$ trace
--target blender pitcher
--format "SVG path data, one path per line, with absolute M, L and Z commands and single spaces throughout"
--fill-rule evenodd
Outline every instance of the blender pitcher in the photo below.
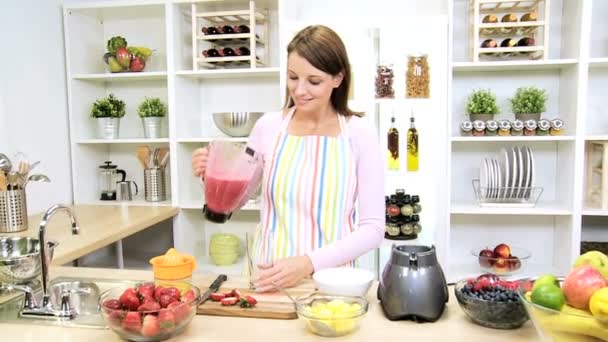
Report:
M 206 219 L 212 222 L 223 223 L 230 219 L 232 212 L 240 208 L 253 195 L 257 188 L 262 175 L 262 164 L 258 154 L 252 149 L 243 145 L 227 141 L 215 141 L 210 144 L 207 166 L 203 183 L 203 187 L 206 203 L 202 209 Z

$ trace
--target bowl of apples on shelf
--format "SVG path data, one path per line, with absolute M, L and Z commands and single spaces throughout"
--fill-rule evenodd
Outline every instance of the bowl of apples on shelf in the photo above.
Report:
M 492 248 L 489 246 L 485 246 L 481 248 L 476 248 L 471 251 L 472 255 L 477 259 L 479 265 L 483 272 L 506 276 L 511 275 L 521 270 L 523 266 L 531 256 L 531 252 L 522 248 L 509 246 L 508 244 L 502 243 Z

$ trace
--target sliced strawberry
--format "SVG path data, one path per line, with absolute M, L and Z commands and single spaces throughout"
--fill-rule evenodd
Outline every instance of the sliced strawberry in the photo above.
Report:
M 181 301 L 185 303 L 193 303 L 196 298 L 194 291 L 192 290 L 193 289 L 189 290 L 182 296 Z
M 162 309 L 161 308 L 160 304 L 153 301 L 151 302 L 149 301 L 143 304 L 138 307 L 137 311 L 141 312 L 145 312 L 156 311 L 160 309 Z
M 138 312 L 130 311 L 132 312 L 128 312 L 122 322 L 122 328 L 125 330 L 137 333 L 139 333 L 141 329 L 142 325 L 141 318 L 141 314 Z
M 141 333 L 143 336 L 150 337 L 158 335 L 160 332 L 160 325 L 158 317 L 154 315 L 146 315 L 143 320 L 142 328 L 141 329 Z
M 221 300 L 221 304 L 225 306 L 229 306 L 234 305 L 239 301 L 239 299 L 235 297 L 227 297 L 222 299 Z
M 103 306 L 109 309 L 118 310 L 122 308 L 122 305 L 120 301 L 116 299 L 110 299 L 103 302 Z
M 227 292 L 225 292 L 224 295 L 225 299 L 226 298 L 234 297 L 234 293 L 231 291 Z
M 233 289 L 232 292 L 234 297 L 237 297 L 235 298 L 240 299 L 242 295 L 240 291 L 241 290 L 235 289 Z
M 253 306 L 257 304 L 257 300 L 253 297 L 249 295 L 245 296 L 245 298 L 249 304 L 251 304 Z
M 210 299 L 213 301 L 220 301 L 224 298 L 226 298 L 226 294 L 222 293 L 215 292 L 210 294 Z
M 172 310 L 174 313 L 176 324 L 186 319 L 190 314 L 190 307 L 188 304 L 181 302 L 172 302 L 167 308 L 167 309 Z
M 109 314 L 108 315 L 108 319 L 109 321 L 112 325 L 120 327 L 121 325 L 122 320 L 125 318 L 126 312 L 121 310 L 110 310 Z
M 167 295 L 171 296 L 177 300 L 180 300 L 181 296 L 179 289 L 178 289 L 174 287 L 170 287 L 162 290 L 161 295 Z
M 173 331 L 175 328 L 175 316 L 173 311 L 171 310 L 165 309 L 161 309 L 159 312 L 158 320 L 159 320 L 161 331 L 165 333 Z
M 163 308 L 165 308 L 170 304 L 174 302 L 179 301 L 173 297 L 169 295 L 161 295 L 159 302 L 160 306 Z

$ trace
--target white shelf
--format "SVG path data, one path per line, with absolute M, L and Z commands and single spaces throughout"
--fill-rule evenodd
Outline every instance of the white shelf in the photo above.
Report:
M 448 283 L 454 283 L 463 279 L 474 278 L 486 272 L 478 266 L 476 259 L 471 255 L 470 263 L 450 263 L 448 273 Z M 500 277 L 509 280 L 511 280 L 532 277 L 536 277 L 543 274 L 553 274 L 558 276 L 562 276 L 553 265 L 534 264 L 529 264 L 523 263 L 522 267 L 517 273 L 507 276 Z
M 452 68 L 454 72 L 485 71 L 497 71 L 520 70 L 558 70 L 564 68 L 570 67 L 578 63 L 578 59 L 558 59 L 554 60 L 537 60 L 533 61 L 529 60 L 503 61 L 470 62 L 456 62 L 452 63 Z
M 608 68 L 608 57 L 604 57 L 602 58 L 591 58 L 589 61 L 589 66 L 592 68 Z
M 216 140 L 221 140 L 235 142 L 241 142 L 245 143 L 248 141 L 248 137 L 233 137 L 221 136 L 220 137 L 216 137 L 194 138 L 189 138 L 177 139 L 178 144 L 179 143 L 209 143 Z
M 134 138 L 128 138 L 126 139 L 116 139 L 112 140 L 102 139 L 90 139 L 80 140 L 75 143 L 80 144 L 150 144 L 165 143 L 169 143 L 169 138 L 148 139 L 142 138 L 144 139 Z
M 450 213 L 453 215 L 528 215 L 559 216 L 572 215 L 572 210 L 560 204 L 556 203 L 539 202 L 535 207 L 481 207 L 474 203 L 460 203 L 456 202 L 451 204 L 451 209 Z
M 582 212 L 582 215 L 587 216 L 608 216 L 608 210 L 606 210 L 598 208 L 584 208 Z
M 99 82 L 114 81 L 135 81 L 158 80 L 162 80 L 167 78 L 167 72 L 123 72 L 121 73 L 111 73 L 89 74 L 76 74 L 72 75 L 72 79 L 78 80 L 95 81 Z
M 591 136 L 586 136 L 585 139 L 587 141 L 607 141 L 608 139 L 608 135 L 589 135 Z
M 197 71 L 187 70 L 176 72 L 176 75 L 180 76 L 206 79 L 204 78 L 212 79 L 219 78 L 223 79 L 228 78 L 258 78 L 269 77 L 278 79 L 280 75 L 280 68 L 275 68 L 271 67 L 269 68 L 251 68 L 229 69 L 201 70 Z
M 452 142 L 481 142 L 479 141 L 488 142 L 523 142 L 546 141 L 574 141 L 576 137 L 572 136 L 483 136 L 479 137 L 471 136 L 458 136 L 456 137 L 452 137 L 450 138 Z
M 237 275 L 242 275 L 244 272 L 244 267 L 245 257 L 243 256 L 239 257 L 235 263 L 231 265 L 225 266 L 218 266 L 214 264 L 209 256 L 202 257 L 203 262 L 197 262 L 197 268 L 196 272 L 200 272 L 216 274 Z
M 97 200 L 99 201 L 84 202 L 78 204 L 93 205 L 97 205 L 120 206 L 172 206 L 171 200 L 162 201 L 158 202 L 150 202 L 142 200 L 124 201 L 107 201 Z

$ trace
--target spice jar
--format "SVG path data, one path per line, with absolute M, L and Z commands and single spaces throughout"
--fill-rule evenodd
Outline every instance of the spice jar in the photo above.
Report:
M 394 99 L 394 87 L 393 89 L 394 76 L 393 65 L 388 63 L 384 63 L 378 65 L 376 69 L 375 90 L 375 98 L 379 99 L 386 98 Z
M 535 120 L 531 119 L 530 120 L 526 120 L 524 124 L 524 128 L 523 135 L 526 136 L 532 136 L 536 135 L 537 124 Z
M 411 221 L 412 226 L 413 224 L 413 229 L 415 234 L 419 234 L 421 232 L 422 228 L 421 224 L 419 222 L 420 220 L 419 215 L 413 215 Z
M 417 213 L 421 212 L 422 209 L 420 203 L 420 199 L 418 195 L 413 195 L 412 197 L 412 201 L 413 213 Z
M 394 217 L 399 216 L 400 212 L 401 212 L 400 208 L 397 204 L 396 200 L 394 199 L 395 198 L 391 199 L 386 209 L 387 215 L 390 217 Z
M 400 226 L 398 223 L 395 219 L 390 219 L 387 223 L 386 221 L 385 227 L 386 233 L 390 236 L 397 236 L 400 234 L 401 228 L 400 230 Z
M 473 127 L 474 129 L 472 133 L 473 136 L 484 136 L 485 134 L 485 123 L 481 120 L 475 120 L 473 123 Z
M 414 234 L 414 227 L 413 223 L 408 220 L 408 222 L 402 224 L 400 228 L 401 228 L 401 233 L 404 235 L 410 235 Z
M 427 55 L 408 55 L 408 63 L 406 77 L 406 98 L 430 98 L 430 76 Z
M 412 205 L 411 204 L 411 200 L 410 195 L 405 195 L 403 199 L 403 202 L 401 202 L 401 206 L 400 211 L 401 215 L 405 216 L 409 216 L 413 214 L 414 210 Z
M 511 124 L 508 120 L 504 120 L 504 119 L 499 121 L 498 126 L 499 126 L 498 133 L 499 136 L 509 136 L 511 133 Z
M 489 120 L 487 121 L 486 122 L 486 133 L 484 133 L 488 136 L 495 136 L 497 133 L 498 128 L 498 124 L 497 121 L 493 120 Z
M 523 121 L 517 119 L 513 121 L 511 125 L 511 135 L 514 136 L 521 136 L 523 133 L 524 125 Z
M 540 136 L 545 136 L 549 134 L 549 131 L 551 127 L 551 125 L 550 121 L 545 119 L 542 119 L 538 121 L 538 125 L 536 134 Z
M 563 121 L 560 119 L 553 119 L 551 122 L 551 124 L 550 135 L 554 136 L 561 135 L 563 134 L 563 130 L 564 126 Z
M 461 123 L 460 128 L 461 136 L 470 136 L 472 135 L 473 125 L 471 121 L 466 120 Z

